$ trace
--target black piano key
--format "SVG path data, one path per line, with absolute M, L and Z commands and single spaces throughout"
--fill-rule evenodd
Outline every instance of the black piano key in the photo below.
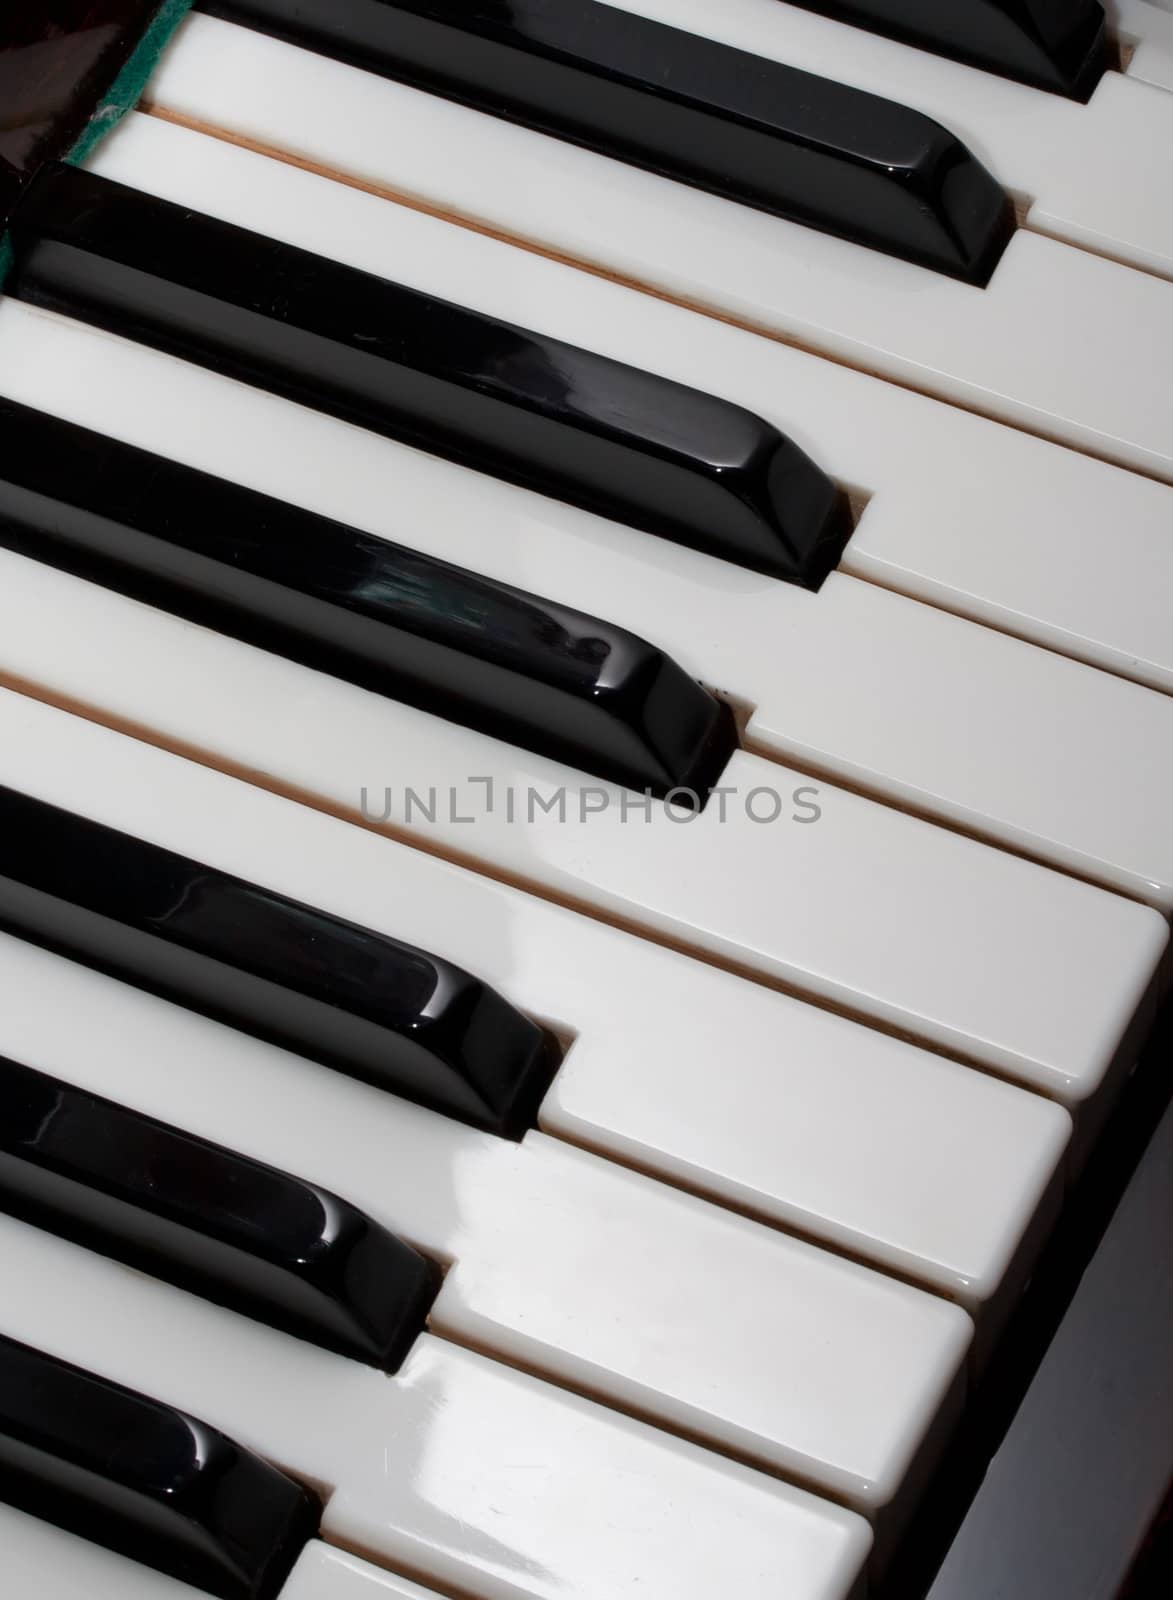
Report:
M 952 134 L 916 110 L 592 0 L 206 0 L 200 8 L 651 170 L 978 284 L 987 282 L 1014 228 L 1012 207 L 998 184 Z
M 736 748 L 736 730 L 728 710 L 657 649 L 618 627 L 0 398 L 0 544 L 381 692 L 641 790 L 707 792 Z
M 328 1191 L 0 1056 L 0 1208 L 290 1333 L 387 1371 L 396 1371 L 424 1325 L 440 1274 L 423 1256 Z
M 209 1426 L 173 1408 L 0 1335 L 0 1499 L 226 1600 L 274 1600 L 301 1550 L 316 1531 L 320 1509 L 307 1490 Z
M 798 5 L 1031 85 L 1086 102 L 1109 64 L 1106 18 L 1100 0 L 792 0 Z
M 762 419 L 726 401 L 185 209 L 63 164 L 50 164 L 27 186 L 10 219 L 15 262 L 5 289 L 30 303 L 51 307 L 460 462 L 776 576 L 815 588 L 838 559 L 851 525 L 843 494 L 795 445 Z
M 530 1121 L 553 1072 L 555 1052 L 548 1035 L 490 988 L 454 965 L 411 946 L 8 788 L 0 788 L 0 925 L 29 939 L 350 1074 L 500 1134 L 520 1134 Z

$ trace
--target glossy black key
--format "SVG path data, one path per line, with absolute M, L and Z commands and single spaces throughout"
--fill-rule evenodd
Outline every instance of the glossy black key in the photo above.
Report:
M 887 100 L 591 0 L 207 0 L 203 9 L 630 162 L 807 225 L 977 283 L 986 283 L 1014 228 L 1011 206 L 998 184 L 953 135 L 926 116 Z
M 0 1499 L 226 1600 L 274 1600 L 301 1550 L 316 1531 L 321 1508 L 304 1488 L 209 1426 L 173 1408 L 0 1335 Z
M 65 165 L 51 164 L 27 187 L 10 220 L 15 262 L 6 290 L 32 303 L 54 308 L 439 454 L 731 560 L 815 587 L 837 560 L 851 527 L 842 492 L 797 448 L 761 418 L 723 400 L 218 221 Z
M 441 958 L 11 789 L 0 787 L 0 926 L 350 1074 L 500 1133 L 520 1133 L 529 1122 L 554 1070 L 553 1046 L 547 1036 L 492 989 Z
M 0 1208 L 288 1332 L 384 1370 L 396 1371 L 425 1322 L 440 1276 L 427 1259 L 328 1191 L 0 1056 Z
M 706 792 L 736 748 L 736 729 L 728 711 L 653 645 L 607 623 L 0 398 L 0 544 L 381 692 L 641 790 Z
M 798 5 L 1031 85 L 1080 100 L 1087 100 L 1109 64 L 1105 13 L 1099 0 L 792 0 Z

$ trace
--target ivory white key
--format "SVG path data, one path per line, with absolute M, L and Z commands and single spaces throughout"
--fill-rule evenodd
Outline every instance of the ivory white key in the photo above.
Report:
M 748 1597 L 774 1595 L 779 1582 L 800 1600 L 841 1600 L 851 1592 L 869 1543 L 866 1525 L 852 1514 L 425 1333 L 394 1380 L 270 1329 L 9 1217 L 0 1217 L 0 1263 L 6 1278 L 23 1286 L 0 1307 L 0 1331 L 198 1416 L 297 1476 L 313 1481 L 327 1501 L 321 1527 L 329 1542 L 360 1547 L 366 1557 L 411 1569 L 425 1582 L 491 1600 L 607 1598 L 637 1573 L 649 1597 L 704 1596 L 723 1580 Z
M 1169 0 L 1104 0 L 1110 26 L 1127 53 L 1127 75 L 1168 90 L 1173 89 L 1173 17 Z
M 1165 280 L 1020 228 L 984 290 L 747 208 L 213 18 L 195 16 L 183 24 L 148 89 L 152 103 L 165 111 L 328 169 L 333 176 L 401 193 L 841 359 L 1167 480 L 1173 477 L 1173 430 L 1169 372 L 1173 369 L 1173 288 Z M 174 170 L 130 117 L 132 153 L 126 123 L 89 163 L 94 170 L 217 214 L 240 205 L 239 193 L 224 192 L 217 205 L 192 198 L 192 176 Z M 330 240 L 309 206 L 275 226 L 250 200 L 238 221 L 287 238 L 290 230 Z M 1078 115 L 1088 109 L 928 57 L 994 90 L 1027 93 Z M 1140 83 L 1127 87 L 1155 102 L 1157 120 L 1173 115 L 1165 94 Z M 796 10 L 795 23 L 854 31 Z M 383 252 L 380 271 L 403 276 L 397 256 Z
M 1173 689 L 1173 646 L 1168 621 L 1173 584 L 1173 490 L 837 365 L 455 226 L 153 119 L 131 115 L 101 150 L 103 171 L 132 184 L 165 176 L 169 192 L 238 223 L 276 233 L 436 294 L 630 362 L 738 402 L 778 425 L 839 480 L 871 497 L 846 551 L 842 568 L 1166 689 Z M 6 391 L 50 408 L 87 405 L 87 386 L 71 380 L 74 362 L 87 369 L 115 358 L 108 344 L 52 336 L 43 315 L 15 303 L 0 307 L 6 354 L 0 373 Z M 321 437 L 348 454 L 348 471 L 312 459 L 298 477 L 361 524 L 375 513 L 366 466 L 346 500 L 345 480 L 361 449 L 365 460 L 394 461 L 404 512 L 418 529 L 432 496 L 456 481 L 455 468 L 394 452 L 330 421 Z M 569 527 L 578 541 L 601 526 L 580 513 L 465 474 L 468 489 L 452 515 L 470 504 L 509 508 L 510 547 L 525 561 L 529 587 L 541 592 L 550 528 Z M 238 439 L 231 477 L 250 473 L 258 428 L 285 428 L 292 413 L 264 396 L 255 425 Z M 737 597 L 765 592 L 749 575 L 705 564 L 705 583 Z M 665 564 L 643 535 L 634 547 L 648 563 Z M 479 538 L 477 565 L 493 558 L 494 541 Z M 125 406 L 120 389 L 111 398 L 111 431 Z M 531 508 L 527 522 L 518 524 L 518 504 Z M 557 540 L 557 562 L 566 559 L 565 540 Z M 168 382 L 197 384 L 176 372 Z M 201 434 L 186 447 L 201 452 Z
M 14 1596 L 40 1596 L 47 1600 L 206 1600 L 205 1592 L 0 1502 L 0 1565 L 7 1594 Z M 323 1588 L 320 1600 L 334 1600 L 329 1590 Z M 288 1584 L 282 1588 L 282 1600 L 290 1596 Z M 306 1575 L 311 1578 L 318 1567 L 316 1562 Z
M 1173 838 L 1165 819 L 1173 800 L 1173 700 L 845 575 L 833 574 L 817 594 L 764 578 L 496 482 L 173 358 L 72 322 L 6 302 L 0 310 L 0 390 L 169 457 L 360 523 L 377 533 L 513 584 L 584 608 L 656 641 L 694 676 L 753 708 L 746 735 L 756 750 L 817 769 L 1173 911 Z
M 303 1061 L 300 1068 L 318 1075 L 326 1099 L 295 1117 L 291 1099 L 298 1059 L 277 1053 L 287 1069 L 267 1093 L 249 1094 L 250 1073 L 237 1068 L 218 1104 L 231 1121 L 230 1145 L 309 1177 L 319 1164 L 311 1149 L 320 1143 L 344 1163 L 343 1195 L 380 1220 L 395 1214 L 397 1234 L 437 1257 L 454 1262 L 431 1312 L 431 1327 L 785 1474 L 813 1481 L 874 1514 L 897 1499 L 889 1527 L 902 1515 L 953 1421 L 973 1324 L 959 1307 L 537 1134 L 519 1146 L 426 1112 L 369 1088 L 356 1104 L 352 1135 L 336 1138 L 350 1091 L 367 1087 Z M 60 792 L 85 771 L 116 805 L 120 777 L 112 744 L 147 755 L 139 744 L 16 696 L 4 695 L 4 780 L 23 769 L 23 786 Z M 238 850 L 249 857 L 251 881 L 278 885 L 257 859 L 294 824 L 297 849 L 326 887 L 305 897 L 330 910 L 338 857 L 315 850 L 296 806 L 267 796 L 260 825 L 230 829 L 211 816 L 205 861 Z M 198 1134 L 208 1125 L 209 1073 L 222 1057 L 219 1041 L 193 1059 L 198 1102 L 190 1108 L 176 1099 L 175 1046 L 168 1035 L 158 1051 L 137 1056 L 167 1100 L 169 1120 Z M 199 788 L 184 784 L 183 811 L 177 815 L 151 783 L 157 825 L 178 827 L 192 843 L 188 818 L 204 814 Z M 346 874 L 416 924 L 416 902 L 377 872 Z M 739 1306 L 739 1359 L 726 1359 L 731 1313 Z M 103 1094 L 122 1096 L 122 1075 L 102 1071 Z M 299 1131 L 311 1143 L 307 1162 L 283 1140 Z M 386 844 L 333 821 L 329 825 L 382 851 Z M 73 1030 L 75 1059 L 96 1029 Z M 371 1161 L 371 1181 L 357 1182 L 362 1160 Z M 554 943 L 560 963 L 570 952 Z
M 434 1593 L 413 1582 L 382 1570 L 348 1553 L 315 1541 L 304 1552 L 283 1588 L 281 1600 L 436 1600 Z
M 265 1149 L 303 1174 L 328 1167 L 345 1174 L 347 1198 L 359 1195 L 375 1221 L 391 1215 L 420 1248 L 452 1265 L 429 1319 L 432 1330 L 488 1352 L 785 1475 L 815 1482 L 873 1515 L 921 1480 L 953 1422 L 972 1324 L 957 1307 L 536 1134 L 519 1146 L 468 1130 L 251 1040 L 218 1030 L 192 1034 L 168 1017 L 166 1075 L 155 1052 L 138 1080 L 116 1069 L 101 1080 L 136 1109 L 161 1101 L 199 1127 L 230 1125 L 241 1153 Z M 96 1081 L 74 1016 L 74 1044 L 63 1051 L 74 1081 Z M 222 1047 L 237 1071 L 229 1092 L 209 1095 L 208 1072 L 220 1091 L 219 1065 L 198 1052 Z M 739 1361 L 727 1359 L 730 1317 L 739 1323 Z M 70 980 L 59 988 L 41 983 L 41 995 L 69 992 Z M 173 1059 L 181 1081 L 169 1086 Z
M 689 814 L 583 778 L 580 773 L 178 619 L 10 552 L 0 552 L 0 671 L 133 724 L 161 742 L 210 753 L 214 761 L 252 771 L 355 819 L 374 801 L 376 817 L 421 844 L 814 994 L 1030 1083 L 1101 1077 L 1129 1058 L 1169 934 L 1158 913 L 740 751 L 721 776 L 734 798 Z M 1 763 L 18 787 L 39 769 L 9 746 Z
M 0 1560 L 11 1595 L 42 1596 L 47 1600 L 206 1600 L 205 1592 L 0 1502 Z M 434 1593 L 350 1555 L 314 1540 L 305 1548 L 281 1590 L 281 1600 L 437 1600 Z
M 1021 1287 L 1058 1188 L 1071 1119 L 1049 1101 L 498 884 L 59 711 L 0 694 L 16 773 L 39 774 L 57 803 L 76 804 L 75 773 L 88 772 L 86 805 L 110 825 L 281 885 L 287 892 L 361 924 L 412 936 L 495 983 L 508 998 L 574 1039 L 542 1108 L 540 1126 L 712 1195 L 936 1288 L 993 1326 Z M 291 1058 L 10 936 L 0 936 L 0 1052 L 241 1149 L 234 1082 L 254 1081 L 259 1101 L 282 1099 L 289 1112 L 257 1147 L 271 1163 L 308 1176 L 325 1159 L 340 1193 L 355 1195 L 363 1151 L 371 1157 L 362 1200 L 379 1212 L 388 1202 L 387 1152 L 404 1136 L 403 1112 L 386 1096 L 328 1074 L 289 1070 Z M 468 1140 L 467 1129 L 435 1119 L 427 1122 L 442 1171 L 470 1149 L 504 1161 L 499 1142 Z M 1074 1103 L 1109 1099 L 1111 1087 L 1089 1077 L 1047 1085 Z M 440 1221 L 423 1229 L 441 1255 L 459 1248 Z M 316 1129 L 347 1126 L 346 1134 L 322 1150 Z M 95 1024 L 81 1036 L 72 1021 L 83 1013 Z M 175 1065 L 164 1077 L 153 1066 L 163 1056 Z M 458 1219 L 462 1234 L 475 1222 L 475 1212 Z

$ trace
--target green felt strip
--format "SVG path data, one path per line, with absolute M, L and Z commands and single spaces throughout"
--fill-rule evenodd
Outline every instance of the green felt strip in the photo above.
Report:
M 81 165 L 93 149 L 138 102 L 163 50 L 177 27 L 193 4 L 195 0 L 163 0 L 123 67 L 66 158 L 75 165 Z

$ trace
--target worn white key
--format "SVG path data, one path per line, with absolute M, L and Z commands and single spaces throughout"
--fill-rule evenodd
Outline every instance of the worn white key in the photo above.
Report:
M 43 1596 L 47 1600 L 200 1600 L 206 1592 L 0 1502 L 0 1564 L 11 1596 Z M 434 1592 L 397 1577 L 351 1555 L 314 1540 L 305 1547 L 281 1589 L 281 1600 L 437 1600 Z
M 1105 0 L 1105 8 L 1113 31 L 1127 55 L 1127 75 L 1168 90 L 1173 89 L 1173 17 L 1169 0 Z
M 41 1596 L 46 1600 L 200 1600 L 204 1592 L 0 1502 L 0 1565 L 6 1592 L 13 1597 Z M 321 1588 L 321 1600 L 335 1600 L 329 1588 Z M 288 1586 L 282 1589 L 283 1600 L 291 1595 Z M 305 1600 L 320 1600 L 308 1591 Z M 350 1600 L 339 1591 L 338 1600 Z
M 535 1134 L 518 1146 L 475 1131 L 86 971 L 36 952 L 26 966 L 42 1005 L 90 999 L 63 1030 L 50 1024 L 41 1034 L 28 1007 L 19 1059 L 119 1101 L 313 1180 L 329 1171 L 344 1197 L 433 1256 L 452 1264 L 430 1318 L 430 1328 L 778 1472 L 817 1483 L 873 1514 L 929 1467 L 955 1415 L 960 1367 L 971 1334 L 969 1319 L 952 1305 Z M 102 1046 L 92 1057 L 87 1045 L 98 1017 L 128 1023 L 120 1061 Z M 738 1319 L 739 1360 L 728 1361 L 730 1317 Z
M 437 1600 L 434 1592 L 406 1579 L 380 1569 L 353 1555 L 316 1541 L 306 1548 L 282 1589 L 281 1600 Z
M 706 1596 L 723 1580 L 748 1597 L 775 1595 L 779 1581 L 800 1600 L 843 1600 L 851 1594 L 868 1546 L 867 1527 L 853 1514 L 425 1333 L 394 1379 L 287 1336 L 11 1218 L 0 1216 L 0 1271 L 22 1289 L 0 1306 L 0 1332 L 186 1410 L 319 1488 L 326 1499 L 322 1537 L 399 1568 L 407 1565 L 427 1583 L 492 1600 L 600 1600 L 633 1581 L 657 1600 Z
M 1173 288 L 1164 280 L 1024 228 L 1012 239 L 987 288 L 980 289 L 717 197 L 214 19 L 195 17 L 181 27 L 149 91 L 158 107 L 384 190 L 393 190 L 905 383 L 1167 480 L 1173 477 Z M 127 167 L 125 127 L 98 153 L 95 168 L 183 201 L 191 178 L 142 160 Z M 999 94 L 1015 90 L 1067 112 L 1068 102 L 925 57 Z M 1151 101 L 1156 122 L 1173 115 L 1166 95 L 1139 82 L 1122 89 Z M 796 11 L 794 24 L 828 26 L 824 19 Z M 753 0 L 779 15 L 779 34 L 786 16 L 776 0 Z M 833 25 L 885 50 L 903 48 Z M 245 224 L 281 233 L 250 211 Z M 383 256 L 382 271 L 400 271 L 395 256 Z M 316 231 L 305 212 L 290 226 Z
M 100 708 L 106 718 L 125 719 L 165 743 L 203 751 L 355 818 L 364 811 L 415 842 L 814 995 L 1028 1082 L 1100 1078 L 1129 1059 L 1169 932 L 1159 913 L 746 753 L 736 752 L 721 777 L 730 794 L 691 814 L 585 778 L 576 771 L 206 630 L 19 556 L 0 551 L 0 669 L 55 696 Z M 7 770 L 21 773 L 13 751 L 4 753 Z
M 965 1306 L 990 1330 L 1018 1292 L 1048 1223 L 1070 1127 L 1068 1115 L 1054 1104 L 855 1024 L 605 926 L 48 707 L 0 694 L 13 779 L 43 783 L 46 800 L 76 806 L 76 773 L 88 773 L 84 806 L 101 821 L 245 876 L 265 878 L 284 892 L 441 953 L 493 984 L 513 1002 L 574 1040 L 542 1108 L 540 1126 L 927 1284 Z M 234 1080 L 269 1074 L 264 1094 L 290 1105 L 280 1127 L 299 1142 L 265 1150 L 263 1158 L 298 1171 L 320 1156 L 312 1131 L 343 1116 L 340 1082 L 311 1074 L 280 1088 L 287 1063 L 204 1021 L 10 937 L 0 937 L 0 1051 L 136 1104 L 145 1088 L 164 1095 L 152 1112 L 190 1128 L 214 1112 L 224 1119 L 207 1136 L 236 1143 Z M 402 1121 L 383 1095 L 357 1091 L 354 1127 L 329 1148 L 340 1161 L 329 1180 L 349 1193 L 356 1178 L 355 1151 L 370 1149 L 372 1164 L 363 1203 L 376 1209 L 387 1201 L 386 1153 Z M 1045 1086 L 1075 1105 L 1107 1103 L 1113 1085 L 1072 1077 Z M 435 1248 L 451 1255 L 457 1240 L 432 1229 Z M 84 1042 L 72 1022 L 82 1013 L 94 1019 Z M 163 1056 L 178 1065 L 161 1080 L 152 1064 Z
M 1173 584 L 1173 490 L 837 365 L 455 226 L 153 119 L 131 116 L 101 152 L 102 168 L 116 179 L 153 186 L 165 178 L 173 197 L 438 295 L 633 363 L 743 404 L 790 433 L 832 475 L 870 499 L 845 554 L 842 568 L 1165 689 L 1173 689 L 1173 643 L 1167 621 Z M 71 361 L 107 360 L 102 346 L 94 353 L 38 351 L 21 382 L 58 386 Z M 420 503 L 408 494 L 435 494 L 438 470 L 403 462 L 405 509 L 418 520 Z M 723 569 L 713 582 L 739 596 L 761 590 L 748 576 Z M 510 537 L 540 577 L 540 553 L 524 525 Z M 28 365 L 5 328 L 4 383 Z M 502 492 L 473 477 L 471 495 L 487 497 L 487 517 Z M 237 447 L 238 474 L 248 475 L 253 433 Z M 349 501 L 358 519 L 372 514 L 365 489 Z M 532 497 L 548 520 L 568 514 Z
M 652 638 L 695 676 L 752 708 L 746 736 L 757 750 L 815 769 L 1173 911 L 1173 835 L 1165 819 L 1173 804 L 1173 700 L 842 574 L 833 574 L 816 596 L 470 472 L 126 340 L 9 301 L 0 310 L 0 391 L 133 443 L 330 514 L 502 580 L 568 602 Z

